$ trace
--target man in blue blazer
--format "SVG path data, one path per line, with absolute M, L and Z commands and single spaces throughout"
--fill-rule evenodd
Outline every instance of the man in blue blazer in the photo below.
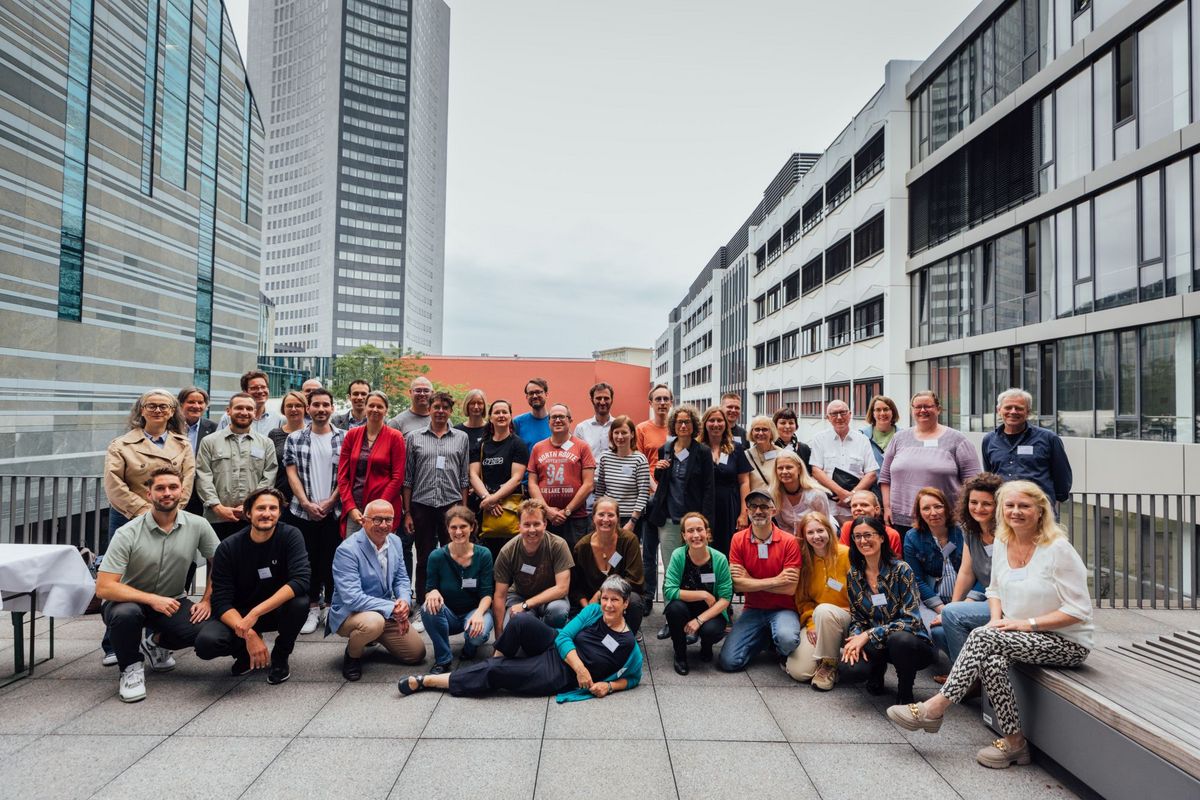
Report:
M 377 641 L 404 664 L 419 664 L 425 659 L 425 644 L 409 623 L 411 589 L 404 560 L 401 539 L 390 532 L 394 526 L 394 507 L 386 500 L 374 500 L 364 508 L 363 529 L 345 538 L 335 553 L 333 563 L 334 594 L 326 621 L 326 635 L 332 632 L 349 639 L 344 656 L 342 672 L 347 681 L 358 681 L 361 677 L 361 658 L 366 645 Z

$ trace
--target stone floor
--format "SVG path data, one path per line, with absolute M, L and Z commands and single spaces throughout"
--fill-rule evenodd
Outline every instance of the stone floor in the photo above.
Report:
M 996 772 L 976 765 L 972 754 L 992 738 L 972 704 L 953 709 L 939 735 L 902 732 L 883 713 L 892 699 L 841 686 L 825 695 L 793 682 L 766 656 L 744 673 L 729 675 L 697 662 L 688 678 L 673 673 L 669 643 L 653 639 L 662 617 L 655 613 L 645 623 L 647 666 L 641 687 L 608 699 L 558 705 L 551 699 L 518 698 L 462 699 L 431 692 L 402 699 L 395 681 L 408 671 L 376 653 L 366 662 L 362 681 L 350 684 L 340 677 L 341 643 L 315 635 L 302 637 L 292 660 L 292 680 L 270 687 L 261 672 L 232 679 L 225 663 L 202 663 L 189 651 L 177 653 L 178 668 L 166 674 L 148 674 L 146 701 L 128 706 L 116 698 L 117 669 L 100 665 L 101 622 L 94 616 L 57 624 L 54 660 L 38 667 L 35 676 L 0 690 L 0 798 L 295 798 L 548 798 L 729 798 L 748 792 L 757 800 L 855 797 L 878 794 L 882 786 L 893 797 L 1032 798 L 1075 796 L 1039 765 Z M 1180 613 L 1100 612 L 1106 644 L 1184 627 Z M 0 613 L 0 675 L 11 667 L 12 627 Z M 918 679 L 918 697 L 935 688 L 927 672 Z

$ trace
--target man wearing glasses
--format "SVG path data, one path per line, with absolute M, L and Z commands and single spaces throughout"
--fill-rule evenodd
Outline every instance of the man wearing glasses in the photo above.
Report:
M 586 534 L 588 521 L 586 503 L 593 489 L 596 462 L 589 446 L 583 439 L 570 434 L 571 411 L 565 404 L 556 404 L 551 407 L 548 417 L 552 434 L 531 448 L 528 466 L 528 481 L 530 496 L 547 506 L 546 518 L 548 530 L 564 539 L 572 550 L 579 538 Z
M 406 436 L 410 433 L 428 428 L 430 421 L 430 405 L 433 394 L 433 386 L 431 381 L 423 376 L 419 376 L 410 382 L 410 391 L 411 407 L 393 417 L 387 424 L 392 428 L 399 431 Z
M 342 672 L 347 681 L 357 681 L 362 677 L 362 652 L 368 644 L 377 641 L 403 664 L 420 664 L 425 658 L 425 644 L 409 623 L 411 589 L 399 537 L 391 533 L 395 517 L 394 507 L 386 500 L 373 500 L 363 511 L 363 528 L 345 539 L 336 551 L 333 562 L 334 594 L 326 621 L 326 635 L 333 632 L 349 640 L 344 655 Z
M 850 501 L 854 492 L 861 489 L 870 489 L 875 483 L 878 466 L 868 438 L 860 432 L 850 428 L 850 409 L 844 401 L 834 400 L 827 405 L 826 417 L 832 427 L 816 434 L 811 441 L 811 469 L 813 477 L 828 490 L 835 500 L 834 515 L 840 524 L 851 518 Z
M 535 444 L 550 437 L 551 431 L 546 404 L 548 399 L 548 383 L 544 378 L 534 377 L 527 382 L 524 391 L 530 411 L 516 416 L 512 421 L 512 429 L 531 449 Z

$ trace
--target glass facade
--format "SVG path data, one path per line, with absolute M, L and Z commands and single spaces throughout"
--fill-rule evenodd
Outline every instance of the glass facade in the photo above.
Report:
M 186 188 L 190 79 L 192 14 L 190 0 L 166 0 L 165 47 L 163 82 L 163 120 L 162 124 L 159 173 L 162 178 L 181 188 Z
M 249 213 L 249 201 L 251 146 L 253 118 L 253 104 L 251 92 L 247 91 L 243 96 L 243 123 L 241 147 L 241 175 L 239 191 L 240 205 L 240 217 L 243 222 L 247 222 Z
M 71 0 L 70 11 L 63 164 L 62 213 L 60 232 L 58 318 L 80 322 L 82 316 L 83 277 L 91 84 L 91 60 L 93 25 L 93 0 Z
M 144 85 L 142 134 L 141 191 L 147 195 L 152 194 L 153 172 L 153 161 L 155 138 L 155 120 L 157 97 L 159 28 L 159 0 L 148 0 L 147 5 L 144 65 Z
M 211 375 L 214 269 L 216 226 L 217 158 L 218 151 L 223 20 L 222 0 L 207 0 L 204 69 L 204 86 L 202 127 L 198 227 L 199 242 L 197 252 L 195 345 L 194 349 L 193 384 L 206 389 L 210 387 Z

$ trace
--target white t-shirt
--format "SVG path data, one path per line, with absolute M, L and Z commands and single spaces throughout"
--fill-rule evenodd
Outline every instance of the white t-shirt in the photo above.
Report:
M 319 504 L 326 500 L 332 492 L 333 482 L 332 478 L 333 468 L 332 440 L 333 431 L 325 434 L 310 434 L 310 442 L 308 494 L 311 502 Z
M 827 428 L 814 436 L 809 443 L 811 450 L 810 466 L 822 469 L 831 477 L 835 467 L 860 478 L 869 472 L 877 472 L 878 466 L 870 442 L 861 432 L 850 429 L 844 439 L 839 438 L 832 428 Z

